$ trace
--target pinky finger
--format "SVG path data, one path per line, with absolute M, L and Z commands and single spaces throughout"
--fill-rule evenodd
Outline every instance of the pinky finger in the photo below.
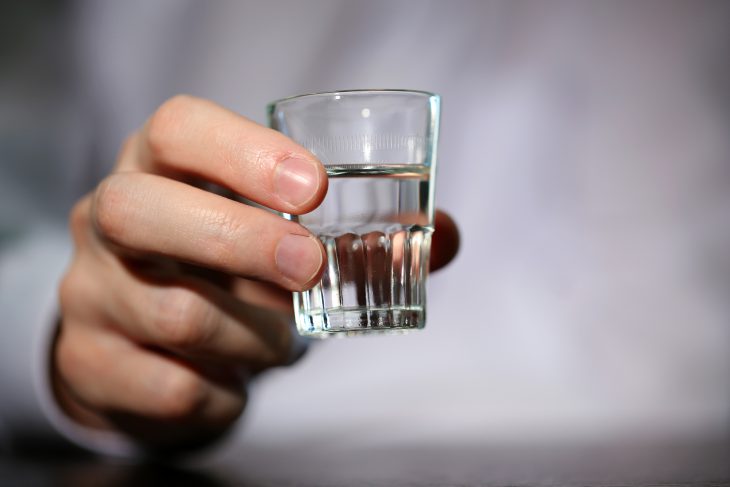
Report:
M 83 404 L 93 410 L 165 421 L 187 421 L 201 424 L 222 425 L 233 421 L 242 411 L 245 399 L 242 383 L 238 389 L 210 379 L 193 367 L 165 355 L 136 346 L 124 337 L 116 335 L 104 329 L 77 325 L 63 327 L 57 346 L 55 359 L 59 376 L 71 394 Z

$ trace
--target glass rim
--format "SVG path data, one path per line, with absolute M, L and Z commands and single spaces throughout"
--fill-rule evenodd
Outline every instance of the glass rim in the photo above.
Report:
M 271 102 L 267 105 L 269 110 L 273 110 L 275 106 L 281 103 L 311 97 L 322 97 L 339 95 L 368 94 L 407 94 L 421 96 L 428 98 L 441 98 L 438 94 L 424 90 L 402 89 L 347 89 L 343 90 L 316 92 L 308 93 L 290 96 L 278 99 Z

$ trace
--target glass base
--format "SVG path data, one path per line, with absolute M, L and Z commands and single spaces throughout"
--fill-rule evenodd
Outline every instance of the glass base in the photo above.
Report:
M 297 316 L 297 327 L 300 335 L 318 338 L 325 338 L 331 336 L 347 336 L 367 334 L 401 334 L 423 328 L 425 324 L 425 312 L 422 307 L 376 308 L 361 307 L 363 308 L 341 308 L 317 312 L 301 313 Z

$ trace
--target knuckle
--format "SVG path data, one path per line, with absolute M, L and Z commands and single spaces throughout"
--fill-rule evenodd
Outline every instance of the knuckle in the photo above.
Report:
M 68 315 L 77 303 L 82 299 L 79 295 L 83 293 L 84 288 L 81 273 L 77 271 L 75 266 L 73 264 L 70 269 L 64 274 L 60 282 L 58 290 L 58 294 L 60 310 L 62 315 Z
M 76 293 L 77 285 L 75 279 L 73 270 L 69 270 L 62 278 L 59 285 L 59 300 L 62 311 L 68 303 L 72 302 L 74 294 Z
M 69 229 L 72 236 L 77 245 L 83 241 L 90 225 L 90 204 L 91 200 L 89 196 L 86 196 L 76 203 L 69 214 Z
M 157 306 L 157 310 L 154 320 L 154 326 L 158 339 L 169 346 L 181 348 L 191 348 L 202 345 L 211 337 L 215 330 L 214 322 L 210 319 L 213 312 L 212 305 L 194 291 L 184 288 L 173 288 L 162 293 Z
M 149 119 L 146 132 L 147 142 L 147 146 L 153 157 L 163 157 L 167 149 L 171 146 L 170 141 L 176 132 L 190 115 L 196 102 L 195 98 L 189 95 L 180 94 L 172 97 L 164 102 L 153 114 Z
M 91 217 L 94 225 L 99 234 L 106 238 L 117 242 L 125 232 L 126 220 L 124 213 L 128 205 L 128 191 L 124 183 L 125 177 L 119 174 L 112 174 L 103 180 L 97 187 L 94 194 L 93 208 Z
M 205 383 L 202 378 L 187 370 L 183 369 L 177 369 L 177 371 L 167 374 L 157 392 L 157 397 L 155 402 L 160 416 L 172 419 L 190 417 L 195 415 L 204 405 L 208 396 L 207 388 Z
M 67 382 L 72 382 L 86 366 L 82 351 L 67 329 L 67 325 L 62 324 L 55 346 L 55 363 L 57 371 L 61 378 Z

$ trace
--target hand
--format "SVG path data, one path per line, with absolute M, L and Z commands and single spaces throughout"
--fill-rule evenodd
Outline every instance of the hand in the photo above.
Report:
M 164 103 L 123 146 L 114 172 L 74 207 L 69 220 L 76 252 L 60 288 L 61 320 L 52 363 L 56 396 L 66 412 L 78 421 L 94 428 L 119 429 L 152 448 L 186 448 L 215 439 L 241 414 L 245 404 L 245 379 L 249 374 L 290 361 L 292 337 L 289 326 L 291 311 L 291 291 L 308 289 L 318 281 L 326 258 L 321 243 L 302 226 L 271 213 L 200 188 L 211 183 L 275 210 L 299 215 L 317 207 L 328 190 L 325 168 L 309 152 L 280 133 L 261 126 L 205 100 L 180 95 Z M 444 265 L 456 252 L 459 236 L 451 219 L 439 212 L 434 240 L 434 265 Z

